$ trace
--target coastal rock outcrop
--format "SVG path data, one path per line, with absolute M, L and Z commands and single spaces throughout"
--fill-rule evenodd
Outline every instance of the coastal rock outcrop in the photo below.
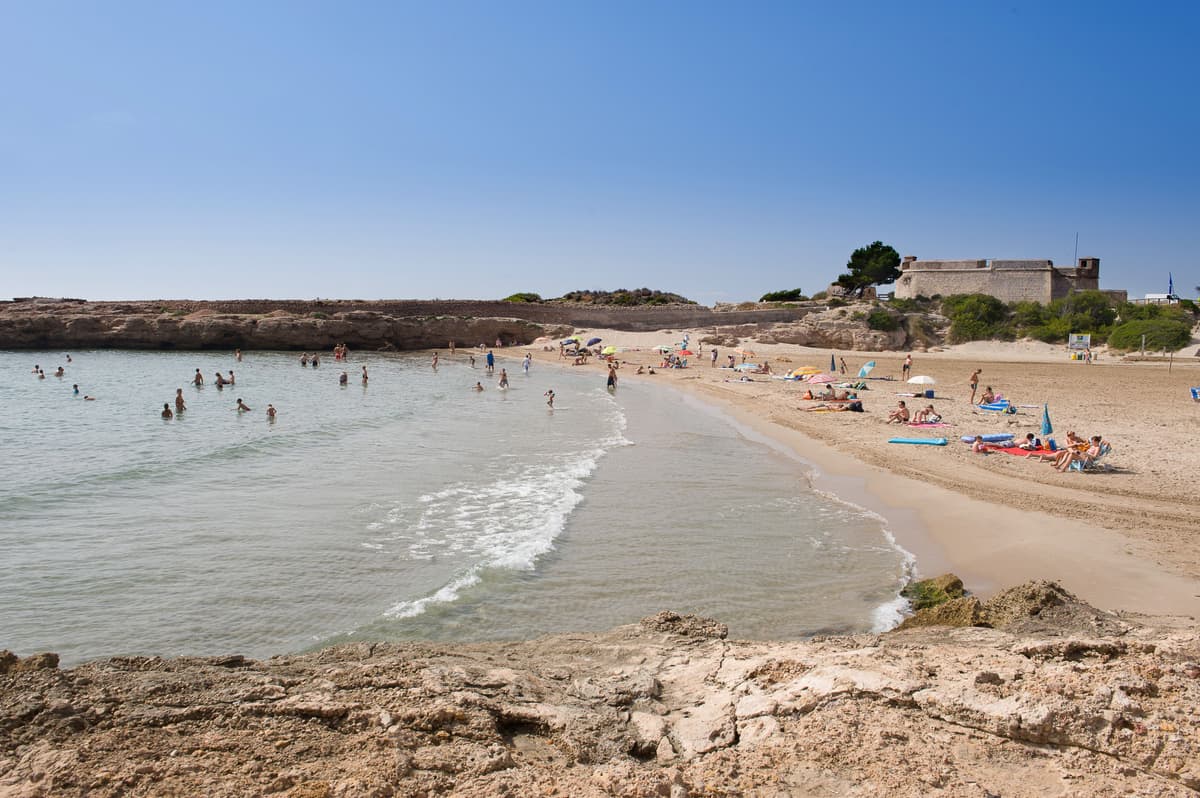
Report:
M 856 351 L 881 351 L 902 349 L 909 337 L 902 327 L 892 330 L 872 330 L 867 320 L 871 308 L 865 305 L 861 307 L 846 307 L 830 308 L 810 314 L 795 322 L 775 324 L 755 335 L 756 339 L 763 343 L 776 343 Z
M 603 633 L 558 635 L 528 642 L 448 645 L 363 643 L 257 662 L 238 657 L 165 659 L 126 656 L 70 668 L 11 669 L 0 677 L 0 795 L 290 795 L 294 796 L 697 795 L 881 794 L 900 795 L 1194 795 L 1200 786 L 1200 636 L 1195 628 L 1166 630 L 1124 624 L 1121 633 L 1097 635 L 1047 627 L 1038 633 L 986 628 L 928 629 L 789 642 L 729 641 L 717 622 L 671 613 Z M 1070 610 L 1073 617 L 1110 617 L 1042 586 L 1028 586 L 994 608 L 1012 607 L 1013 630 L 1032 617 Z

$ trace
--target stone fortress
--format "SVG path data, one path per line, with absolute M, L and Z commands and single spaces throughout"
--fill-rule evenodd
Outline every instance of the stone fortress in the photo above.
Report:
M 977 293 L 991 295 L 1005 302 L 1034 301 L 1045 304 L 1077 291 L 1099 290 L 1099 258 L 1079 258 L 1077 266 L 1071 268 L 1055 267 L 1051 260 L 919 260 L 914 256 L 905 256 L 900 267 L 902 273 L 895 283 L 893 295 L 897 298 L 934 297 Z M 1108 291 L 1116 301 L 1125 301 L 1125 291 Z

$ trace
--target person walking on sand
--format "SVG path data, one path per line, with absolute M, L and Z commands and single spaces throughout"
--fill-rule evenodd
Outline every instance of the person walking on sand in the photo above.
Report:
M 974 404 L 980 376 L 982 369 L 976 369 L 971 376 L 969 383 L 971 391 L 971 397 L 969 403 Z
M 555 396 L 554 391 L 551 389 L 544 393 L 544 395 L 547 399 L 547 404 L 552 410 Z
M 186 409 L 186 405 L 183 396 L 183 392 L 182 388 L 178 388 L 175 397 L 175 408 L 177 413 L 183 413 Z
M 448 345 L 449 351 L 452 357 L 455 354 L 456 344 L 454 340 L 449 340 Z
M 912 360 L 912 356 L 910 352 L 906 357 L 906 358 L 902 366 L 902 378 L 906 379 L 911 375 Z
M 841 375 L 846 375 L 848 370 L 847 364 L 843 357 L 839 357 L 840 371 Z
M 718 357 L 718 349 L 714 346 L 711 352 L 710 368 L 715 368 Z

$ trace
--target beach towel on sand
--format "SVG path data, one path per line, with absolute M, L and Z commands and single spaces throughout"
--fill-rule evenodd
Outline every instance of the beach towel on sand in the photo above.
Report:
M 1044 449 L 1034 450 L 1027 450 L 1014 446 L 1002 447 L 1001 446 L 987 446 L 987 451 L 1001 452 L 1012 455 L 1022 457 L 1026 457 L 1032 454 L 1037 454 L 1049 451 Z
M 923 428 L 936 427 L 948 427 L 953 425 L 945 422 L 926 422 L 920 423 L 908 422 L 906 426 Z

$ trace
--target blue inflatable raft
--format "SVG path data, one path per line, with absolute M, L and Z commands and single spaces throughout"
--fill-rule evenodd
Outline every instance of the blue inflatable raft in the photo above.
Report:
M 947 445 L 947 439 L 943 437 L 939 438 L 890 438 L 887 443 L 902 444 L 933 445 L 939 446 L 943 446 Z
M 1015 437 L 1013 433 L 996 433 L 992 434 L 986 434 L 979 436 L 984 442 L 994 443 L 1011 440 Z M 969 443 L 973 443 L 976 436 L 972 435 L 966 435 L 961 437 L 962 442 Z

